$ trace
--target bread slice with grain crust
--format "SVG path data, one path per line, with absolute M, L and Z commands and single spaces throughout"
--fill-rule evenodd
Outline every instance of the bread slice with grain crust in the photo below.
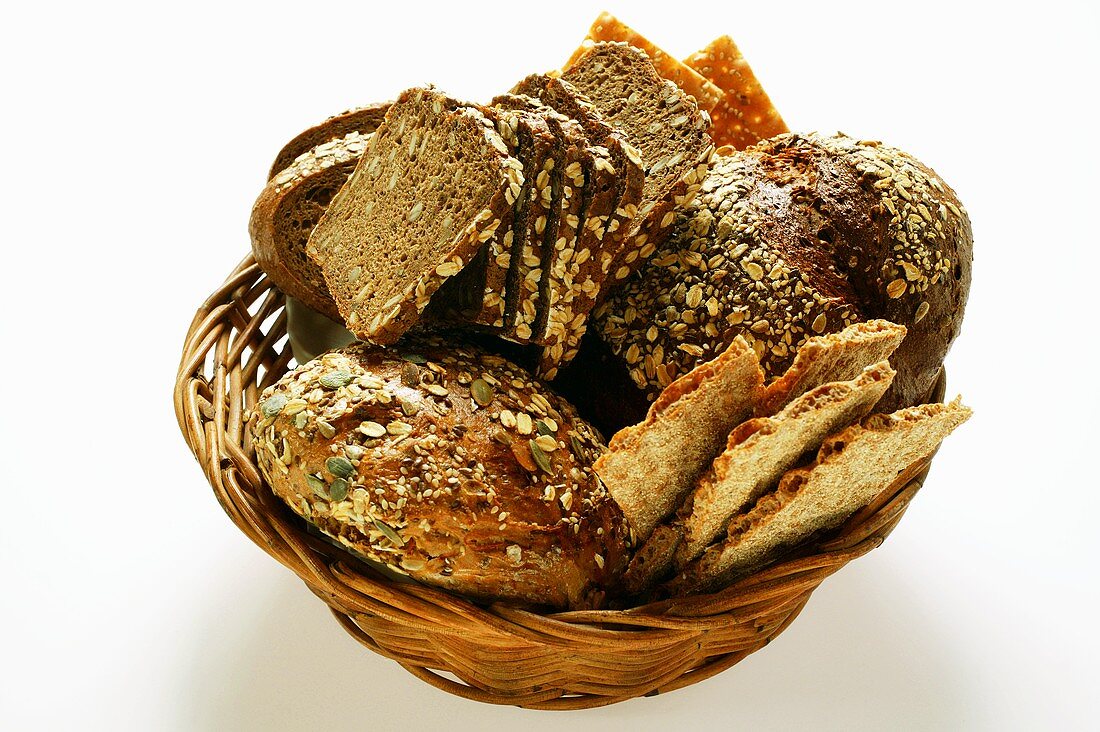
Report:
M 349 330 L 361 339 L 380 344 L 393 343 L 414 324 L 440 285 L 467 265 L 484 243 L 491 238 L 516 200 L 524 180 L 522 165 L 511 153 L 486 112 L 474 105 L 458 102 L 430 88 L 416 88 L 405 91 L 391 108 L 349 180 L 335 198 L 308 240 L 307 252 L 322 268 L 326 281 Z
M 825 439 L 812 464 L 786 472 L 776 490 L 761 497 L 752 508 L 732 519 L 726 540 L 711 547 L 663 587 L 671 596 L 714 590 L 778 556 L 822 530 L 833 529 L 897 480 L 908 468 L 932 455 L 946 436 L 971 416 L 971 410 L 956 400 L 948 404 L 927 404 L 904 409 L 889 415 L 876 414 Z
M 726 448 L 700 480 L 686 504 L 682 523 L 684 540 L 676 551 L 675 564 L 681 566 L 694 559 L 725 529 L 731 517 L 743 510 L 777 482 L 782 474 L 793 466 L 804 453 L 818 448 L 826 436 L 867 415 L 889 387 L 895 373 L 886 360 L 867 367 L 856 379 L 825 384 L 801 395 L 773 417 L 754 418 L 741 424 L 730 433 Z
M 310 308 L 336 321 L 341 318 L 319 267 L 305 252 L 308 238 L 333 198 L 353 171 L 369 142 L 369 135 L 353 131 L 342 137 L 322 144 L 300 156 L 268 182 L 255 203 L 250 217 L 249 228 L 252 250 L 257 262 L 271 280 L 287 295 L 296 298 Z
M 789 131 L 788 127 L 762 87 L 738 47 L 729 36 L 720 36 L 704 48 L 685 59 L 684 63 L 712 82 L 724 92 L 721 100 L 709 110 L 712 118 L 711 135 L 716 146 L 729 145 L 740 150 L 758 142 Z
M 757 416 L 768 416 L 776 413 L 798 396 L 823 384 L 854 379 L 867 365 L 888 359 L 901 343 L 907 332 L 905 327 L 885 320 L 871 320 L 854 324 L 832 334 L 810 338 L 800 347 L 792 364 L 787 371 L 769 384 L 763 399 L 757 409 Z
M 608 123 L 621 129 L 644 161 L 645 180 L 636 215 L 624 237 L 624 244 L 616 254 L 608 270 L 610 274 L 603 283 L 600 299 L 615 285 L 632 274 L 667 236 L 676 217 L 676 212 L 691 202 L 701 187 L 714 155 L 714 147 L 708 132 L 709 118 L 692 97 L 674 83 L 661 77 L 644 51 L 624 43 L 601 43 L 593 44 L 562 72 L 561 78 L 570 83 L 591 101 Z
M 725 95 L 723 89 L 695 69 L 665 52 L 646 38 L 609 13 L 603 11 L 590 27 L 586 38 L 562 68 L 567 68 L 597 42 L 623 42 L 646 52 L 658 72 L 662 77 L 675 83 L 686 92 L 694 97 L 700 107 L 708 111 L 721 103 Z
M 596 471 L 622 509 L 638 541 L 645 541 L 661 521 L 673 512 L 720 451 L 730 430 L 749 416 L 763 394 L 763 377 L 755 351 L 739 336 L 722 354 L 673 382 L 651 406 L 644 422 L 621 430 L 612 437 L 608 450 L 595 464 Z
M 353 132 L 364 135 L 374 131 L 381 123 L 392 102 L 388 101 L 351 109 L 328 118 L 322 122 L 303 131 L 286 143 L 277 155 L 269 172 L 268 179 L 270 180 L 286 169 L 299 157 L 319 146 L 343 138 Z

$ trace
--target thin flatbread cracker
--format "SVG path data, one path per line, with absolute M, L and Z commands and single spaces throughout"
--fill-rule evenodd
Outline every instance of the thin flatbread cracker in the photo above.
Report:
M 622 429 L 612 437 L 607 452 L 596 461 L 594 469 L 624 512 L 638 542 L 647 539 L 660 521 L 672 513 L 721 449 L 730 430 L 750 416 L 763 394 L 763 376 L 754 349 L 739 335 L 722 355 L 697 367 L 668 386 L 651 406 L 644 422 Z
M 905 327 L 885 320 L 872 320 L 854 324 L 836 333 L 810 338 L 799 349 L 792 365 L 786 372 L 768 385 L 765 395 L 757 410 L 757 416 L 769 416 L 776 413 L 798 396 L 823 384 L 856 378 L 866 366 L 887 359 L 901 343 L 907 333 Z
M 752 504 L 808 451 L 818 449 L 827 436 L 866 416 L 890 386 L 895 372 L 885 360 L 867 368 L 854 380 L 825 384 L 802 395 L 773 417 L 755 418 L 740 425 L 731 432 L 726 448 L 700 480 L 688 504 L 690 508 L 682 522 L 684 538 L 676 552 L 676 566 L 682 566 L 699 556 L 710 543 L 724 531 L 730 519 Z
M 789 131 L 788 127 L 755 76 L 751 68 L 730 36 L 722 36 L 712 41 L 708 46 L 685 59 L 684 63 L 709 80 L 724 92 L 723 99 L 711 110 L 712 124 L 711 133 L 716 146 L 729 145 L 740 150 L 758 142 Z
M 949 404 L 927 404 L 904 409 L 889 415 L 875 414 L 825 440 L 812 464 L 786 472 L 775 491 L 761 497 L 753 507 L 730 522 L 727 540 L 712 546 L 662 587 L 672 596 L 715 589 L 769 561 L 821 530 L 834 528 L 892 484 L 907 468 L 931 455 L 947 435 L 970 417 L 972 411 L 957 400 Z

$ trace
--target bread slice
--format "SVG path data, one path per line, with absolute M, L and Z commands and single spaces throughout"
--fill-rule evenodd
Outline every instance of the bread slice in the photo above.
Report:
M 416 322 L 433 294 L 445 280 L 457 274 L 494 234 L 519 194 L 524 178 L 522 167 L 483 110 L 460 103 L 432 89 L 414 88 L 403 93 L 373 136 L 366 152 L 310 237 L 306 252 L 322 267 L 325 279 L 349 330 L 362 339 L 381 344 L 393 343 Z
M 662 77 L 675 83 L 686 92 L 693 96 L 702 109 L 709 110 L 720 104 L 725 96 L 723 90 L 696 70 L 668 54 L 634 30 L 607 12 L 602 12 L 589 29 L 587 37 L 565 65 L 566 69 L 597 42 L 624 42 L 643 51 L 648 55 L 657 71 Z
M 763 393 L 763 377 L 755 351 L 739 336 L 720 356 L 697 367 L 672 383 L 651 406 L 644 422 L 621 430 L 612 437 L 607 452 L 596 461 L 594 468 L 622 509 L 638 541 L 643 541 L 650 536 L 657 524 L 672 513 L 720 451 L 730 430 L 749 416 Z
M 252 250 L 257 262 L 272 281 L 286 294 L 299 300 L 307 306 L 335 320 L 340 320 L 340 315 L 329 291 L 320 267 L 306 255 L 306 244 L 311 232 L 323 215 L 330 202 L 353 171 L 368 144 L 369 135 L 353 131 L 342 137 L 322 144 L 300 156 L 268 182 L 252 209 L 249 225 Z
M 737 427 L 730 433 L 726 448 L 700 480 L 686 505 L 682 521 L 684 540 L 676 552 L 675 565 L 682 566 L 694 559 L 723 531 L 733 515 L 742 511 L 768 489 L 809 450 L 816 450 L 828 435 L 867 415 L 889 387 L 895 373 L 886 360 L 870 366 L 854 380 L 824 384 L 800 396 L 775 416 L 751 419 Z
M 661 78 L 644 52 L 624 43 L 595 43 L 575 60 L 561 75 L 588 98 L 609 123 L 621 129 L 640 153 L 645 165 L 645 183 L 636 216 L 624 238 L 624 244 L 614 256 L 609 267 L 610 276 L 602 284 L 602 294 L 634 272 L 669 232 L 678 208 L 685 206 L 693 199 L 701 186 L 713 156 L 714 147 L 708 134 L 709 119 L 692 98 L 672 82 Z
M 657 583 L 672 572 L 676 553 L 683 541 L 683 526 L 677 523 L 658 525 L 644 543 L 635 551 L 621 580 L 623 590 L 630 595 L 638 596 L 649 593 Z
M 947 435 L 970 417 L 972 411 L 957 400 L 949 404 L 930 404 L 904 409 L 889 415 L 874 415 L 827 438 L 812 464 L 789 471 L 782 477 L 776 490 L 760 498 L 752 508 L 732 519 L 726 540 L 707 549 L 702 556 L 685 567 L 664 587 L 670 594 L 679 595 L 715 589 L 770 560 L 822 530 L 831 529 L 893 484 L 906 469 L 931 455 Z
M 790 131 L 758 81 L 749 65 L 730 36 L 721 36 L 704 48 L 688 57 L 684 63 L 725 91 L 722 98 L 710 111 L 712 122 L 711 135 L 716 146 L 730 145 L 737 149 L 743 149 L 759 141 Z
M 773 415 L 798 396 L 823 384 L 854 379 L 868 365 L 889 358 L 906 336 L 906 327 L 883 320 L 872 320 L 854 324 L 838 332 L 808 339 L 799 349 L 792 364 L 785 373 L 770 383 L 757 410 L 759 416 Z
M 381 123 L 392 102 L 383 102 L 348 110 L 328 118 L 322 122 L 305 130 L 286 143 L 275 158 L 268 176 L 270 180 L 289 167 L 298 158 L 319 146 L 345 137 L 352 132 L 363 135 L 373 132 Z

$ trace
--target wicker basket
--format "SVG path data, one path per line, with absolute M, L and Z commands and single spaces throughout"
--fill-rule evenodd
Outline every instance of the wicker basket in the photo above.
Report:
M 287 342 L 283 298 L 249 256 L 199 309 L 187 335 L 174 392 L 175 411 L 182 431 L 227 515 L 250 539 L 301 578 L 328 605 L 340 624 L 363 645 L 401 664 L 410 673 L 447 692 L 479 701 L 541 709 L 572 709 L 594 707 L 681 688 L 717 674 L 768 643 L 794 620 L 815 588 L 829 575 L 881 544 L 899 520 L 927 474 L 928 459 L 912 468 L 851 519 L 828 541 L 771 566 L 715 594 L 669 600 L 627 610 L 577 611 L 542 615 L 504 605 L 483 606 L 425 585 L 395 582 L 314 535 L 269 490 L 256 466 L 244 417 L 262 390 L 286 373 L 293 356 Z M 942 400 L 944 382 L 942 374 L 932 399 Z

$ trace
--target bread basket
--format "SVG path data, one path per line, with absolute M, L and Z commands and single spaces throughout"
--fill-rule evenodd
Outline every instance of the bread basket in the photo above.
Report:
M 625 610 L 577 611 L 542 615 L 501 604 L 486 607 L 431 587 L 395 581 L 316 536 L 269 491 L 256 465 L 245 418 L 263 389 L 280 378 L 292 363 L 283 298 L 249 255 L 199 309 L 187 333 L 174 391 L 175 412 L 184 436 L 229 518 L 257 545 L 297 575 L 329 607 L 339 623 L 360 643 L 400 664 L 413 675 L 444 691 L 478 701 L 540 709 L 576 709 L 602 706 L 640 696 L 668 692 L 714 676 L 768 643 L 794 620 L 815 588 L 832 573 L 881 544 L 901 517 L 928 472 L 928 459 L 912 467 L 824 542 L 788 557 L 714 594 L 669 600 Z M 930 400 L 941 401 L 945 383 L 942 372 Z

